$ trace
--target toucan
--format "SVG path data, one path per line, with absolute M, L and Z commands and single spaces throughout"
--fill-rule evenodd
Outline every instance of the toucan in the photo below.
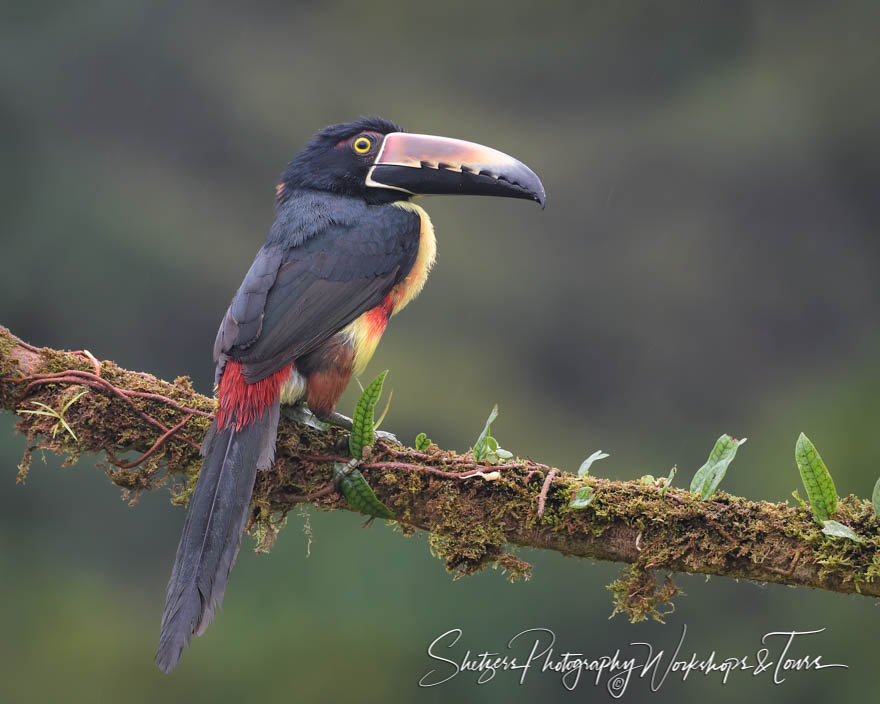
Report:
M 462 140 L 406 132 L 397 125 L 381 118 L 364 118 L 320 130 L 288 164 L 276 189 L 276 219 L 221 322 L 213 349 L 218 410 L 202 444 L 203 465 L 190 501 L 168 587 L 156 662 L 166 674 L 175 668 L 191 638 L 205 631 L 223 598 L 230 570 L 236 559 L 257 473 L 273 464 L 281 404 L 307 404 L 309 411 L 320 419 L 333 418 L 337 402 L 353 374 L 358 377 L 371 358 L 391 316 L 401 311 L 421 290 L 436 258 L 436 240 L 430 217 L 412 198 L 432 194 L 488 195 L 530 199 L 545 207 L 545 189 L 536 174 L 521 162 L 497 150 Z

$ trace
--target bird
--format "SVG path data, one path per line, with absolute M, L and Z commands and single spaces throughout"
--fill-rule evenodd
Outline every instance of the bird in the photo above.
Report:
M 390 320 L 419 294 L 436 259 L 436 237 L 429 215 L 413 199 L 418 196 L 444 194 L 501 196 L 532 200 L 545 207 L 545 189 L 537 175 L 520 161 L 500 151 L 469 141 L 407 132 L 393 122 L 377 117 L 364 117 L 321 129 L 287 165 L 276 188 L 276 219 L 222 319 L 213 349 L 218 410 L 201 446 L 202 467 L 190 500 L 168 587 L 155 660 L 160 670 L 169 674 L 178 664 L 185 647 L 208 627 L 223 599 L 229 574 L 238 554 L 257 474 L 273 465 L 280 407 L 307 404 L 309 412 L 321 420 L 334 419 L 336 404 L 352 376 L 362 374 Z

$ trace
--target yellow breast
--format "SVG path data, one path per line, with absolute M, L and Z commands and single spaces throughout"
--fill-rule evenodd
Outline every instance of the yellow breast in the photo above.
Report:
M 415 298 L 422 289 L 436 258 L 436 239 L 433 226 L 428 213 L 420 206 L 407 201 L 398 201 L 392 205 L 416 213 L 420 218 L 420 240 L 416 260 L 409 274 L 392 291 L 394 305 L 392 315 L 403 309 L 409 302 Z

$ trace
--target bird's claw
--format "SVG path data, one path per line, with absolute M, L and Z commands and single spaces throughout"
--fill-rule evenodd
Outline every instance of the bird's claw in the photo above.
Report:
M 333 412 L 326 421 L 322 420 L 306 407 L 298 403 L 293 405 L 283 404 L 281 408 L 282 415 L 293 421 L 321 431 L 326 431 L 335 426 L 350 431 L 352 430 L 352 419 L 338 412 Z M 397 445 L 403 445 L 394 434 L 386 431 L 376 430 L 375 434 L 376 438 Z
M 397 445 L 402 445 L 398 438 L 393 433 L 381 431 L 376 431 L 377 436 L 381 439 Z
M 299 404 L 290 405 L 284 404 L 281 408 L 281 413 L 287 418 L 293 421 L 321 431 L 326 431 L 331 428 L 331 424 L 321 420 L 307 408 Z
M 393 433 L 378 430 L 374 431 L 377 438 L 396 445 L 403 445 Z
M 337 426 L 352 431 L 352 419 L 340 413 L 334 412 L 328 419 L 330 423 Z M 380 439 L 393 444 L 403 445 L 394 434 L 386 431 L 375 430 L 374 432 L 377 439 Z

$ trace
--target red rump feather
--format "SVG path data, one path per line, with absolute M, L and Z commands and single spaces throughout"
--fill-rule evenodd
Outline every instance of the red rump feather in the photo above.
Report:
M 218 388 L 219 407 L 217 417 L 219 430 L 230 424 L 237 430 L 261 417 L 268 407 L 278 399 L 281 387 L 290 375 L 292 365 L 288 364 L 277 372 L 255 383 L 248 383 L 241 371 L 241 363 L 229 360 L 226 364 Z

